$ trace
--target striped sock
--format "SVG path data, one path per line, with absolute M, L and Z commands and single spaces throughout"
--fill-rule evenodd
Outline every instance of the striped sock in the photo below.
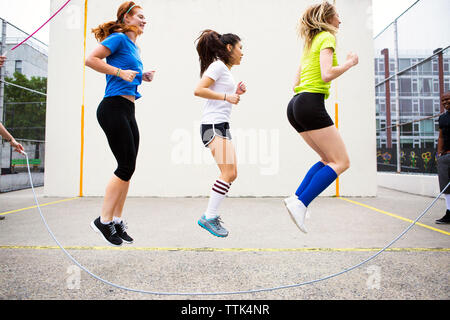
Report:
M 229 190 L 230 186 L 231 185 L 222 180 L 218 179 L 214 184 L 211 191 L 207 211 L 206 209 L 205 218 L 208 219 L 212 219 L 217 217 L 218 215 L 218 208 L 220 204 L 226 196 Z

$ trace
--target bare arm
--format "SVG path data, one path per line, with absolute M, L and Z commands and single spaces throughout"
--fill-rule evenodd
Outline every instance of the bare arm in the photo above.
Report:
M 8 132 L 4 126 L 0 123 L 0 136 L 2 136 L 5 140 L 9 142 L 10 141 L 13 139 L 12 135 Z
M 353 53 L 348 53 L 346 62 L 342 65 L 338 66 L 333 66 L 333 49 L 329 48 L 325 48 L 320 53 L 320 58 L 321 74 L 323 82 L 330 82 L 340 76 L 354 66 L 358 64 L 359 60 L 357 55 Z
M 294 81 L 293 87 L 293 91 L 295 91 L 295 88 L 300 85 L 301 80 L 301 76 L 302 66 L 300 65 L 297 71 Z
M 111 54 L 111 51 L 106 47 L 102 45 L 98 45 L 88 57 L 85 62 L 86 66 L 87 66 L 98 72 L 105 74 L 112 75 L 117 75 L 119 71 L 119 68 L 114 67 L 106 63 L 104 60 L 107 57 Z M 126 81 L 131 82 L 133 81 L 135 77 L 138 72 L 131 70 L 120 70 L 119 77 Z
M 4 126 L 0 123 L 0 136 L 2 136 L 5 140 L 9 142 L 14 149 L 15 147 L 15 151 L 19 152 L 24 150 L 23 146 L 16 141 L 12 135 L 8 132 Z
M 442 134 L 442 129 L 439 130 L 439 135 L 437 147 L 437 152 L 438 156 L 443 152 L 444 146 L 444 142 Z
M 6 56 L 0 56 L 0 67 L 3 67 L 3 65 L 6 60 Z
M 239 95 L 237 94 L 232 94 L 232 95 L 221 93 L 216 92 L 210 89 L 210 86 L 213 85 L 215 81 L 207 76 L 203 76 L 197 86 L 194 92 L 194 95 L 203 98 L 213 100 L 225 100 L 233 104 L 238 104 L 240 99 Z

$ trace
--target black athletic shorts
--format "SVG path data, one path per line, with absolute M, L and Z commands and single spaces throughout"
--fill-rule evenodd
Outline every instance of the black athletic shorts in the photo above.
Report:
M 232 139 L 230 131 L 230 126 L 228 122 L 223 122 L 225 123 L 213 124 L 201 124 L 201 130 L 200 130 L 203 143 L 207 148 L 210 143 L 211 143 L 215 136 L 218 136 L 227 139 L 231 140 Z
M 320 93 L 301 92 L 292 98 L 288 105 L 287 114 L 288 119 L 291 124 L 299 133 L 307 131 L 320 129 L 335 125 L 326 110 L 324 100 L 325 95 Z

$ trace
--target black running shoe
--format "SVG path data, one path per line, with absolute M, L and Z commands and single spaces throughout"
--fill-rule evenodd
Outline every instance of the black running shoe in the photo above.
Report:
M 101 234 L 105 241 L 110 244 L 114 246 L 121 246 L 123 242 L 121 238 L 119 237 L 117 233 L 113 222 L 110 223 L 105 225 L 100 222 L 100 217 L 91 222 L 91 226 L 94 231 Z
M 442 218 L 435 221 L 438 224 L 450 224 L 450 210 L 447 210 L 446 213 L 446 215 Z
M 117 233 L 118 236 L 125 242 L 129 244 L 133 243 L 133 238 L 132 238 L 127 234 L 126 229 L 128 228 L 126 224 L 122 221 L 119 223 L 115 223 L 115 229 Z

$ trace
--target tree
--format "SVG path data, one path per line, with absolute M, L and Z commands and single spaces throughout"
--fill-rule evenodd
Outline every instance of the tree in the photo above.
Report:
M 45 140 L 46 97 L 17 87 L 5 84 L 4 125 L 13 136 L 17 139 Z M 6 78 L 5 81 L 27 88 L 44 93 L 47 93 L 47 78 L 43 77 L 32 77 L 29 79 L 24 75 L 15 71 L 13 78 Z

